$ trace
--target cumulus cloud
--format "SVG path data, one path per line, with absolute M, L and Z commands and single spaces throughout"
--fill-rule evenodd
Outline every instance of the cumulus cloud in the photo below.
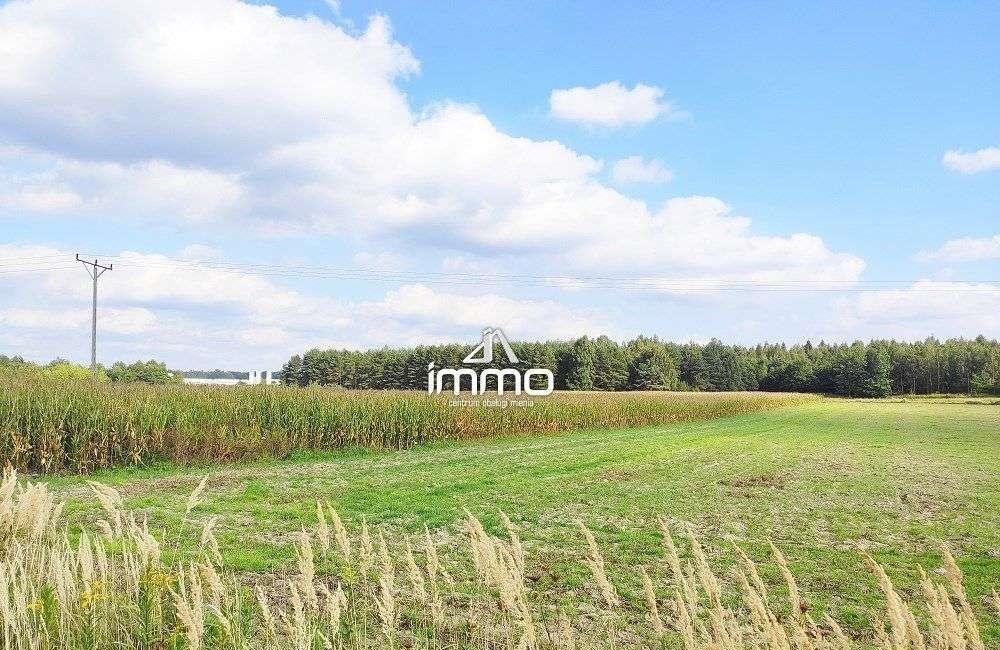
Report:
M 538 332 L 542 338 L 568 338 L 608 331 L 598 325 L 593 313 L 568 307 L 553 301 L 522 300 L 491 293 L 458 294 L 441 292 L 423 284 L 412 284 L 389 291 L 382 300 L 364 306 L 374 315 L 400 319 L 419 319 L 428 322 L 442 322 L 458 328 L 466 328 L 472 333 L 487 323 L 504 328 L 506 332 Z
M 647 277 L 650 291 L 679 291 L 655 280 L 662 276 L 695 280 L 700 288 L 729 279 L 858 279 L 865 263 L 853 255 L 829 249 L 820 237 L 805 233 L 765 236 L 754 232 L 751 221 L 714 196 L 677 197 L 654 207 L 606 184 L 603 163 L 558 141 L 523 138 L 501 131 L 478 106 L 443 101 L 419 110 L 412 108 L 398 82 L 421 69 L 414 55 L 393 37 L 388 19 L 376 15 L 362 30 L 312 17 L 283 16 L 272 7 L 229 0 L 178 0 L 171 2 L 24 0 L 0 5 L 0 218 L 98 218 L 182 223 L 186 232 L 235 230 L 293 237 L 336 235 L 358 250 L 355 265 L 398 269 L 419 268 L 410 255 L 446 260 L 443 265 L 492 272 L 501 260 L 553 276 L 550 286 L 573 291 L 587 286 L 574 277 L 598 269 Z M 413 280 L 375 299 L 351 300 L 290 289 L 265 274 L 225 265 L 222 252 L 194 244 L 178 254 L 182 262 L 149 253 L 123 252 L 115 261 L 117 271 L 102 278 L 101 296 L 108 309 L 147 310 L 153 322 L 133 314 L 142 336 L 117 333 L 108 340 L 109 351 L 139 351 L 147 340 L 173 355 L 216 366 L 223 358 L 263 354 L 280 359 L 290 350 L 331 341 L 358 346 L 455 337 L 489 323 L 508 326 L 518 338 L 599 332 L 606 320 L 550 301 L 507 296 L 500 292 L 444 290 Z M 615 83 L 554 91 L 553 114 L 595 126 L 614 127 L 682 116 L 657 87 Z M 0 274 L 11 305 L 39 313 L 41 296 L 57 296 L 68 311 L 90 301 L 77 264 L 42 274 Z M 669 172 L 659 161 L 627 158 L 610 169 L 615 183 L 664 182 Z M 3 340 L 24 342 L 30 327 L 11 325 Z M 6 314 L 9 323 L 29 323 L 28 312 Z M 34 320 L 43 337 L 46 318 Z M 505 312 L 511 323 L 495 322 Z
M 99 339 L 102 359 L 163 357 L 169 360 L 194 359 L 211 366 L 224 365 L 227 358 L 263 357 L 277 363 L 288 351 L 253 343 L 246 331 L 286 328 L 291 332 L 289 339 L 301 343 L 313 333 L 349 323 L 345 305 L 329 297 L 308 295 L 282 287 L 260 274 L 191 259 L 173 259 L 163 255 L 124 251 L 113 258 L 114 271 L 102 275 L 99 288 Z M 80 358 L 89 347 L 90 282 L 70 251 L 51 246 L 0 244 L 0 259 L 10 261 L 0 271 L 0 290 L 14 307 L 0 311 L 0 346 L 16 337 L 18 350 L 42 358 L 58 355 Z M 205 247 L 186 248 L 185 253 L 206 253 Z
M 131 218 L 162 219 L 196 222 L 219 220 L 235 215 L 247 196 L 239 174 L 196 167 L 186 167 L 162 160 L 150 160 L 128 164 L 79 160 L 35 150 L 8 147 L 0 150 L 0 196 L 8 199 L 0 202 L 0 214 L 30 212 L 82 215 L 128 214 Z M 35 168 L 28 171 L 2 173 L 3 166 L 9 169 L 26 164 Z
M 113 258 L 115 270 L 102 276 L 99 297 L 100 359 L 163 357 L 170 363 L 235 368 L 255 363 L 280 365 L 290 353 L 321 345 L 356 348 L 425 343 L 429 341 L 472 341 L 485 323 L 501 326 L 518 338 L 556 338 L 609 332 L 606 321 L 597 310 L 572 309 L 555 301 L 514 298 L 477 287 L 444 289 L 409 282 L 373 299 L 356 299 L 288 289 L 257 269 L 220 260 L 196 261 L 125 250 Z M 81 358 L 89 348 L 90 284 L 69 251 L 44 246 L 0 245 L 0 260 L 23 260 L 14 274 L 8 266 L 0 270 L 0 290 L 18 306 L 0 309 L 0 348 L 17 345 L 17 350 L 44 359 L 59 355 Z
M 273 8 L 228 0 L 181 0 L 167 4 L 120 1 L 29 0 L 0 6 L 0 138 L 15 143 L 0 152 L 0 196 L 16 196 L 16 212 L 100 215 L 228 225 L 279 236 L 347 235 L 363 245 L 366 238 L 499 256 L 532 255 L 538 262 L 581 267 L 598 260 L 610 260 L 616 268 L 652 269 L 696 275 L 703 273 L 834 273 L 850 279 L 860 273 L 860 260 L 827 250 L 816 236 L 760 237 L 716 198 L 680 197 L 657 210 L 600 182 L 601 162 L 559 143 L 516 137 L 500 130 L 475 106 L 445 102 L 414 112 L 396 82 L 420 68 L 412 53 L 393 38 L 387 18 L 377 16 L 360 32 L 316 18 L 284 17 Z M 659 89 L 641 84 L 629 89 L 615 81 L 592 88 L 573 88 L 552 93 L 555 112 L 609 126 L 678 115 Z M 659 162 L 625 159 L 611 171 L 622 180 L 663 181 L 668 173 Z
M 731 207 L 714 197 L 692 196 L 670 199 L 655 213 L 635 212 L 606 225 L 606 233 L 581 245 L 573 255 L 580 265 L 618 270 L 639 269 L 669 277 L 727 281 L 734 280 L 763 282 L 833 280 L 850 282 L 858 279 L 865 266 L 864 261 L 854 255 L 832 252 L 818 236 L 801 233 L 780 237 L 751 234 L 751 219 L 732 214 Z
M 60 213 L 68 212 L 81 206 L 84 201 L 82 197 L 69 189 L 51 184 L 47 182 L 33 182 L 29 180 L 15 179 L 5 179 L 0 175 L 0 212 L 45 214 Z
M 1000 235 L 995 235 L 991 237 L 979 238 L 960 238 L 947 241 L 939 248 L 933 251 L 924 251 L 918 254 L 918 259 L 926 261 L 967 262 L 986 260 L 1000 259 Z
M 91 324 L 92 313 L 90 309 L 52 309 L 11 308 L 0 310 L 0 325 L 7 327 L 52 330 L 67 330 L 80 329 Z M 101 325 L 103 331 L 119 334 L 139 334 L 150 330 L 155 323 L 155 316 L 150 310 L 139 308 L 101 310 Z
M 376 16 L 362 33 L 354 34 L 321 19 L 284 17 L 273 7 L 226 0 L 181 0 L 170 3 L 126 0 L 37 0 L 6 3 L 0 10 L 0 130 L 20 144 L 59 151 L 73 157 L 131 161 L 161 158 L 183 165 L 234 164 L 283 144 L 313 137 L 317 130 L 346 133 L 379 131 L 409 121 L 409 107 L 393 81 L 420 68 L 409 50 L 393 40 L 387 20 Z
M 967 153 L 956 150 L 949 150 L 942 156 L 942 163 L 951 170 L 966 174 L 971 174 L 1000 169 L 1000 147 L 989 147 Z
M 550 112 L 554 118 L 586 125 L 612 128 L 649 123 L 659 118 L 674 119 L 685 117 L 686 113 L 675 108 L 673 104 L 664 98 L 664 90 L 644 84 L 637 84 L 630 90 L 617 80 L 592 87 L 576 87 L 553 90 L 550 96 Z
M 632 156 L 616 161 L 612 168 L 611 175 L 613 181 L 618 184 L 641 183 L 669 183 L 673 178 L 673 173 L 661 161 L 654 159 L 646 160 L 639 156 Z
M 839 331 L 858 337 L 865 333 L 870 336 L 920 339 L 932 334 L 941 337 L 969 336 L 981 333 L 988 336 L 996 336 L 1000 330 L 1000 287 L 990 284 L 950 281 L 920 280 L 903 289 L 860 292 L 855 298 L 844 302 L 840 310 Z

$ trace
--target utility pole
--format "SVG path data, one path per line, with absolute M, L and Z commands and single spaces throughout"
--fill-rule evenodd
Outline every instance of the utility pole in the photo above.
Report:
M 92 279 L 92 332 L 91 347 L 91 371 L 93 379 L 97 378 L 96 344 L 97 330 L 97 293 L 98 279 L 104 272 L 113 270 L 113 263 L 106 266 L 99 264 L 97 258 L 92 262 L 81 259 L 80 255 L 76 253 L 76 261 L 81 262 Z

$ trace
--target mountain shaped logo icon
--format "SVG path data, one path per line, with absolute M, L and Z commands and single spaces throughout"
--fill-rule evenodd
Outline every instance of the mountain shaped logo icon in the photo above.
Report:
M 497 342 L 500 344 L 508 358 L 510 364 L 518 364 L 519 360 L 512 348 L 503 330 L 499 328 L 488 327 L 482 330 L 481 343 L 468 355 L 464 358 L 463 363 L 470 364 L 487 364 L 492 363 L 494 346 Z

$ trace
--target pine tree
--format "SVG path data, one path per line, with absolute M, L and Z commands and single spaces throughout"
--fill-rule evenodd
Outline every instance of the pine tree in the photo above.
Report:
M 576 340 L 565 356 L 562 364 L 565 380 L 565 387 L 569 390 L 592 390 L 594 386 L 594 353 L 591 342 L 584 336 Z
M 600 390 L 617 391 L 622 390 L 627 386 L 629 375 L 627 357 L 619 345 L 605 336 L 601 336 L 593 342 L 594 356 L 594 388 Z

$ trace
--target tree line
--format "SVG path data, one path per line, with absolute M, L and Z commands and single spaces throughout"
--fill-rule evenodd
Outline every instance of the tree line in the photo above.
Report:
M 642 336 L 622 344 L 603 336 L 596 338 L 583 337 L 571 341 L 511 342 L 522 368 L 546 368 L 554 372 L 557 389 L 618 391 L 637 390 L 744 391 L 751 390 L 809 392 L 856 397 L 882 397 L 897 394 L 951 393 L 1000 395 L 1000 341 L 984 338 L 939 340 L 933 337 L 916 343 L 884 340 L 846 344 L 761 344 L 753 346 L 726 345 L 719 341 L 680 344 Z M 383 348 L 364 351 L 315 349 L 292 356 L 282 369 L 281 379 L 289 385 L 326 385 L 354 389 L 426 389 L 428 365 L 459 368 L 473 346 L 452 344 L 403 348 Z M 494 356 L 494 368 L 507 365 L 503 353 Z
M 97 364 L 96 375 L 97 381 L 115 383 L 140 383 L 157 384 L 182 383 L 185 378 L 214 379 L 229 379 L 246 382 L 250 379 L 248 371 L 208 370 L 172 370 L 163 362 L 151 359 L 147 361 L 138 361 L 130 362 L 118 361 L 109 366 Z M 27 360 L 21 356 L 0 354 L 0 374 L 10 374 L 14 373 L 59 379 L 90 379 L 94 377 L 89 367 L 61 358 L 57 358 L 47 363 L 38 364 Z
M 168 369 L 165 363 L 153 360 L 126 363 L 119 360 L 109 367 L 99 364 L 96 369 L 96 378 L 98 382 L 133 383 L 137 382 L 155 384 L 179 383 L 183 380 L 180 373 Z M 93 375 L 89 367 L 58 358 L 46 364 L 36 364 L 26 360 L 20 356 L 9 356 L 0 354 L 0 373 L 37 376 L 55 379 L 72 380 L 90 379 Z

